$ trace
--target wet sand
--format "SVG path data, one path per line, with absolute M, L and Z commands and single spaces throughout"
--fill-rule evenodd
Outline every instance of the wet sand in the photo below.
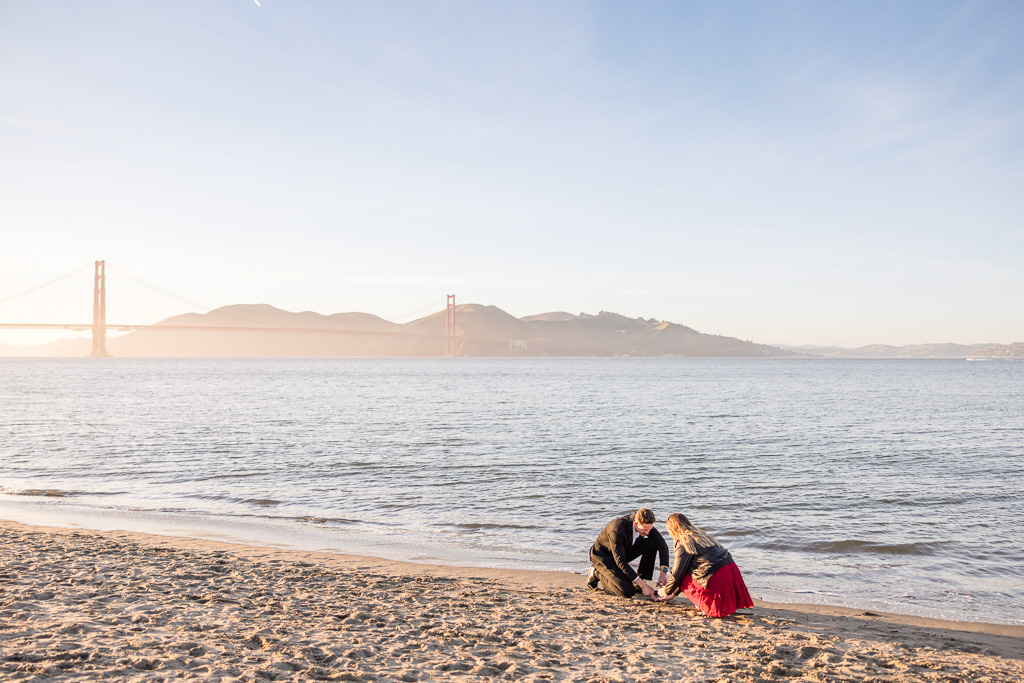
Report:
M 639 598 L 627 600 L 585 589 L 582 575 L 416 565 L 361 557 L 276 549 L 134 533 L 55 529 L 0 521 L 0 680 L 91 680 L 168 681 L 174 679 L 400 681 L 434 680 L 613 681 L 1024 681 L 1024 627 L 950 622 L 829 607 L 763 603 L 725 619 L 705 618 L 683 598 L 664 605 Z

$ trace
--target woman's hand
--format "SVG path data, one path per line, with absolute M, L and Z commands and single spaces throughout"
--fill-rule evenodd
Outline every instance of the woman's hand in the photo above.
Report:
M 672 600 L 676 596 L 672 595 L 668 595 L 664 587 L 658 589 L 656 596 L 653 599 L 658 602 L 664 602 Z

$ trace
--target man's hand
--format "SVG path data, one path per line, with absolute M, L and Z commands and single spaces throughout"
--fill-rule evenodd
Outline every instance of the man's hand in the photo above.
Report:
M 654 588 L 647 583 L 643 579 L 639 579 L 637 583 L 645 596 L 653 598 L 655 594 Z
M 657 583 L 658 587 L 666 585 L 667 581 L 668 573 L 668 567 L 662 567 L 658 577 Z

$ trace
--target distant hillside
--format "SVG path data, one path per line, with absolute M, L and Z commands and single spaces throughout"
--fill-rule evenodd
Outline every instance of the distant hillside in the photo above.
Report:
M 399 326 L 368 313 L 345 313 L 326 316 L 310 312 L 295 313 L 264 305 L 233 305 L 202 314 L 188 314 L 163 320 L 154 327 L 107 339 L 108 352 L 117 357 L 231 357 L 360 356 L 442 356 L 444 352 L 444 311 Z M 496 307 L 467 303 L 456 308 L 457 337 L 456 356 L 631 356 L 772 357 L 797 355 L 780 348 L 722 336 L 704 334 L 683 325 L 650 319 L 633 319 L 609 312 L 576 315 L 560 312 L 517 318 Z M 7 353 L 3 355 L 86 355 L 91 347 L 88 338 L 60 343 L 52 348 L 32 347 L 37 353 Z M 236 331 L 229 328 L 301 328 L 304 332 Z M 158 328 L 174 326 L 220 329 L 182 331 Z
M 92 347 L 91 338 L 75 338 L 73 339 L 66 339 L 35 346 L 21 345 L 13 345 L 0 343 L 0 357 L 79 357 L 88 355 Z
M 108 340 L 107 348 L 112 355 L 120 357 L 222 357 L 327 356 L 356 356 L 373 355 L 371 348 L 378 337 L 307 332 L 181 331 L 145 329 Z M 370 314 L 345 313 L 326 316 L 311 312 L 293 313 L 260 303 L 260 305 L 234 305 L 220 308 L 205 314 L 187 314 L 162 320 L 156 326 L 300 328 L 306 330 L 353 330 L 369 332 L 392 332 L 402 327 Z
M 525 325 L 524 337 L 528 339 L 530 355 L 573 356 L 681 356 L 704 357 L 773 357 L 796 355 L 778 348 L 721 336 L 704 334 L 685 326 L 664 321 L 633 319 L 609 312 L 602 312 L 596 315 L 552 313 L 524 318 L 520 321 Z
M 996 344 L 982 344 L 964 345 L 949 343 L 904 345 L 906 346 L 871 345 L 854 348 L 802 346 L 796 347 L 786 346 L 782 347 L 805 355 L 838 358 L 1002 358 L 1012 359 L 1024 358 L 1024 343 L 1016 342 L 1008 345 Z
M 971 357 L 980 358 L 1024 359 L 1024 342 L 1016 342 L 1007 345 L 997 344 L 992 344 L 974 345 Z

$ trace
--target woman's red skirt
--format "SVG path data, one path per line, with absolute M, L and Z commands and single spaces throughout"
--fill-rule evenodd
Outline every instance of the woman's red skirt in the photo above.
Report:
M 740 609 L 753 607 L 753 602 L 736 563 L 731 563 L 715 571 L 705 589 L 692 580 L 691 574 L 687 574 L 683 579 L 682 592 L 706 615 L 713 617 L 722 617 L 730 615 Z

